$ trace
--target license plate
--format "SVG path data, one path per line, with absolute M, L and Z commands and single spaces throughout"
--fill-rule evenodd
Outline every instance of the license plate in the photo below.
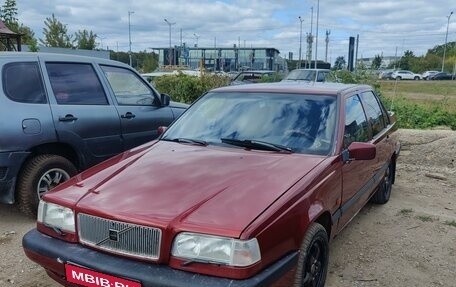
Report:
M 66 278 L 67 282 L 75 283 L 83 286 L 92 287 L 141 287 L 141 283 L 109 275 L 98 272 L 84 268 L 69 264 L 65 264 Z

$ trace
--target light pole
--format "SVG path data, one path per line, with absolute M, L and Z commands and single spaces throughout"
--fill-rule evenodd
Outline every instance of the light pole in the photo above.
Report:
M 446 17 L 448 18 L 447 25 L 445 41 L 444 50 L 443 54 L 442 65 L 441 72 L 445 71 L 444 70 L 445 58 L 446 54 L 446 50 L 448 34 L 449 25 L 450 19 L 453 13 L 453 11 L 451 11 L 449 15 Z
M 300 17 L 302 16 L 298 16 L 298 18 L 300 22 L 300 38 L 299 53 L 299 57 L 298 66 L 299 64 L 298 68 L 301 68 L 302 50 L 302 22 L 305 20 Z
M 128 11 L 128 24 L 129 40 L 129 62 L 130 66 L 132 66 L 132 62 L 131 47 L 132 42 L 131 41 L 131 20 L 130 22 L 131 14 L 135 13 L 133 12 L 135 11 Z
M 316 36 L 315 53 L 315 70 L 317 67 L 318 50 L 318 37 L 319 21 L 319 0 L 317 0 L 317 14 L 316 31 Z
M 198 47 L 198 40 L 200 36 L 201 35 L 198 35 L 194 33 L 195 34 L 193 34 L 196 40 L 195 47 Z
M 166 19 L 163 20 L 168 24 L 169 28 L 169 54 L 168 52 L 169 65 L 172 65 L 173 57 L 172 53 L 171 38 L 171 26 L 177 23 L 175 22 L 170 22 Z
M 100 44 L 99 45 L 101 46 L 101 50 L 103 50 L 103 39 L 106 39 L 106 37 L 101 37 L 97 35 L 95 37 L 100 39 Z

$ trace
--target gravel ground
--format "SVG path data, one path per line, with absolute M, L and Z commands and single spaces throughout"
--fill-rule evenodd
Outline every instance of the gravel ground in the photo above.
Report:
M 332 287 L 357 286 L 415 286 L 420 287 L 443 286 L 456 286 L 456 227 L 451 223 L 456 223 L 456 132 L 447 130 L 400 130 L 394 135 L 399 138 L 403 145 L 398 165 L 397 176 L 391 199 L 386 205 L 378 205 L 368 204 L 342 232 L 331 243 L 329 272 L 326 286 Z M 14 206 L 0 205 L 0 286 L 59 286 L 47 276 L 43 269 L 26 258 L 22 250 L 21 243 L 22 236 L 35 225 L 34 220 L 28 218 L 19 213 Z

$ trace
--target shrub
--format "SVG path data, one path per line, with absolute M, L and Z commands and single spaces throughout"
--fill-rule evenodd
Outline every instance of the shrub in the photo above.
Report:
M 204 74 L 200 77 L 192 76 L 180 73 L 176 75 L 167 75 L 159 77 L 154 80 L 154 84 L 158 91 L 168 94 L 175 101 L 189 103 L 191 103 L 203 94 L 212 89 L 215 88 L 228 85 L 230 82 L 230 78 L 225 76 L 213 75 L 208 75 Z

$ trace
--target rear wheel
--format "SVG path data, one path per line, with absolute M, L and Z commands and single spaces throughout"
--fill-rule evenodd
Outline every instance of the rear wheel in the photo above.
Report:
M 390 198 L 392 187 L 392 186 L 394 179 L 394 163 L 390 162 L 382 180 L 377 190 L 371 199 L 371 202 L 378 204 L 384 204 L 388 202 Z
M 414 80 L 419 80 L 419 78 L 420 77 L 416 76 L 415 75 Z
M 43 194 L 76 174 L 77 170 L 71 161 L 62 156 L 45 154 L 47 155 L 39 155 L 32 158 L 26 163 L 19 177 L 17 188 L 17 196 L 19 208 L 22 212 L 30 216 L 36 216 L 39 200 Z
M 397 76 L 396 79 L 397 80 L 401 80 L 402 79 L 401 76 Z
M 324 227 L 317 223 L 313 223 L 309 228 L 306 234 L 300 249 L 300 253 L 295 278 L 294 287 L 323 287 L 325 284 L 326 276 L 328 268 L 329 250 L 328 236 Z

